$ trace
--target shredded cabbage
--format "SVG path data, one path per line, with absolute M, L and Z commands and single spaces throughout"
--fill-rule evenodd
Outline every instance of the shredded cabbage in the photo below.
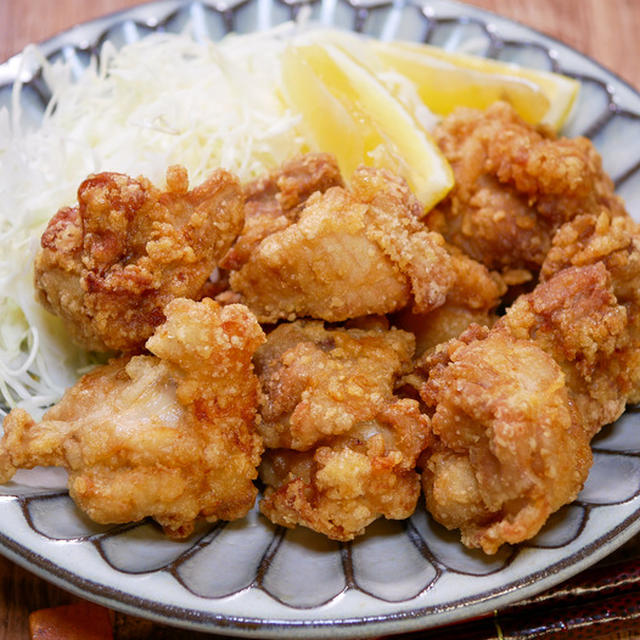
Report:
M 218 43 L 197 43 L 187 35 L 155 34 L 117 50 L 108 42 L 78 81 L 73 80 L 69 63 L 50 64 L 33 46 L 23 52 L 24 62 L 35 60 L 42 64 L 43 77 L 53 94 L 40 127 L 28 131 L 21 126 L 20 83 L 15 83 L 11 112 L 0 110 L 0 392 L 7 408 L 22 406 L 38 418 L 91 363 L 90 355 L 71 343 L 60 320 L 50 315 L 35 301 L 32 266 L 39 238 L 48 220 L 60 207 L 74 204 L 77 187 L 88 174 L 108 170 L 149 177 L 155 184 L 163 184 L 166 167 L 178 163 L 187 167 L 192 185 L 201 182 L 212 168 L 224 166 L 245 181 L 281 163 L 304 148 L 296 127 L 300 117 L 288 111 L 279 97 L 280 56 L 288 27 L 249 35 L 230 35 Z

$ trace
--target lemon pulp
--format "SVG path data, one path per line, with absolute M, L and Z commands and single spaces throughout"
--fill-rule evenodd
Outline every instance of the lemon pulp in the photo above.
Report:
M 386 167 L 403 176 L 426 209 L 430 208 L 446 195 L 453 184 L 453 177 L 448 163 L 425 129 L 372 72 L 334 44 L 314 42 L 310 44 L 290 45 L 283 56 L 283 83 L 286 97 L 302 115 L 309 134 L 317 148 L 334 154 L 344 175 L 349 177 L 358 165 L 365 164 Z
M 443 50 L 429 45 L 404 42 L 383 43 L 371 40 L 368 44 L 384 65 L 410 79 L 415 85 L 422 100 L 435 114 L 446 115 L 459 106 L 465 106 L 483 109 L 498 100 L 507 100 L 523 119 L 531 124 L 546 124 L 557 130 L 564 124 L 575 101 L 579 88 L 579 82 L 559 74 L 521 67 L 517 65 Z

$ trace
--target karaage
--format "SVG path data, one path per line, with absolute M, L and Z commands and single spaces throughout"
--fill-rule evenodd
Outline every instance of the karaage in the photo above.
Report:
M 435 519 L 450 529 L 460 528 L 463 543 L 469 547 L 481 547 L 486 554 L 494 554 L 502 544 L 520 542 L 535 535 L 553 512 L 576 497 L 586 479 L 591 462 L 589 441 L 570 400 L 563 373 L 558 364 L 533 341 L 515 338 L 507 332 L 472 326 L 466 333 L 436 350 L 423 364 L 428 372 L 428 380 L 421 390 L 422 399 L 431 410 L 434 440 L 421 459 L 423 485 L 428 509 Z
M 627 371 L 629 352 L 637 352 L 637 344 L 633 344 L 630 328 L 628 309 L 619 303 L 614 293 L 610 275 L 601 261 L 590 265 L 563 269 L 548 280 L 540 284 L 529 294 L 520 297 L 494 327 L 496 331 L 506 330 L 516 338 L 532 340 L 555 360 L 562 369 L 570 398 L 578 410 L 580 422 L 589 439 L 603 426 L 617 419 L 623 411 L 632 390 Z
M 200 302 L 175 298 L 164 310 L 165 319 L 146 343 L 152 354 L 118 358 L 93 370 L 67 391 L 61 401 L 46 412 L 38 424 L 23 410 L 14 408 L 4 420 L 4 435 L 0 443 L 0 482 L 7 482 L 18 468 L 30 468 L 40 464 L 68 468 L 70 497 L 94 520 L 103 524 L 137 521 L 149 515 L 162 525 L 169 537 L 189 536 L 197 518 L 232 520 L 244 516 L 254 504 L 257 491 L 253 483 L 263 448 L 262 441 L 255 428 L 259 384 L 250 359 L 265 337 L 253 315 L 244 306 L 230 305 L 222 308 L 208 298 Z
M 260 431 L 267 447 L 259 475 L 267 487 L 260 508 L 273 522 L 289 527 L 301 524 L 338 540 L 349 540 L 362 533 L 367 525 L 380 516 L 395 519 L 407 518 L 414 511 L 420 492 L 419 477 L 415 470 L 417 457 L 429 441 L 429 419 L 420 412 L 418 401 L 394 397 L 393 386 L 400 374 L 409 370 L 414 346 L 412 334 L 394 329 L 325 329 L 321 321 L 298 322 L 281 325 L 268 335 L 267 342 L 256 352 L 255 361 L 262 388 Z
M 164 193 L 144 179 L 109 173 L 89 177 L 78 190 L 78 207 L 61 209 L 45 230 L 36 263 L 36 284 L 43 304 L 68 321 L 74 337 L 90 349 L 138 352 L 145 346 L 153 354 L 119 358 L 83 377 L 37 424 L 21 409 L 9 413 L 0 447 L 0 481 L 9 479 L 16 469 L 42 464 L 67 467 L 71 497 L 98 522 L 126 522 L 152 516 L 175 538 L 189 534 L 197 517 L 231 519 L 244 516 L 255 500 L 256 465 L 265 489 L 260 511 L 277 525 L 309 527 L 336 540 L 352 540 L 378 517 L 401 519 L 412 515 L 420 493 L 420 472 L 428 509 L 445 527 L 460 529 L 463 543 L 492 555 L 503 544 L 533 538 L 553 512 L 577 497 L 592 463 L 590 440 L 603 425 L 618 418 L 627 403 L 640 401 L 640 227 L 629 218 L 592 144 L 584 138 L 569 140 L 523 122 L 509 105 L 499 102 L 483 112 L 461 108 L 438 126 L 434 136 L 453 168 L 457 184 L 443 202 L 426 214 L 404 180 L 383 169 L 359 167 L 346 187 L 332 156 L 320 153 L 301 155 L 245 187 L 222 169 L 190 192 L 185 169 L 170 167 Z M 265 339 L 259 323 L 281 322 Z M 222 270 L 217 283 L 209 278 L 218 266 Z M 495 310 L 514 301 L 501 318 Z
M 554 237 L 552 246 L 542 266 L 541 281 L 549 280 L 561 270 L 571 266 L 584 266 L 602 263 L 610 276 L 612 288 L 618 302 L 626 309 L 628 320 L 627 330 L 629 341 L 625 347 L 617 347 L 615 352 L 597 367 L 605 369 L 600 372 L 601 376 L 614 376 L 620 393 L 627 396 L 627 402 L 635 403 L 640 402 L 640 225 L 628 217 L 611 217 L 605 211 L 598 216 L 586 215 L 577 217 L 562 227 Z
M 102 173 L 88 177 L 78 188 L 78 206 L 63 208 L 52 218 L 41 239 L 41 248 L 35 260 L 35 283 L 39 299 L 47 309 L 62 317 L 74 339 L 87 348 L 100 351 L 138 352 L 143 349 L 145 341 L 164 320 L 163 308 L 171 300 L 179 297 L 198 298 L 217 262 L 228 250 L 243 226 L 243 194 L 237 179 L 226 171 L 217 170 L 201 185 L 189 191 L 186 169 L 178 166 L 168 168 L 166 192 L 159 190 L 143 177 L 134 179 L 119 173 Z
M 509 279 L 524 281 L 535 277 L 550 247 L 554 232 L 564 223 L 583 213 L 599 214 L 604 209 L 615 215 L 625 215 L 622 199 L 615 195 L 612 181 L 602 168 L 601 157 L 587 138 L 556 138 L 552 131 L 527 125 L 507 103 L 496 103 L 483 112 L 469 109 L 459 109 L 440 123 L 434 133 L 435 139 L 452 166 L 455 178 L 455 186 L 445 200 L 427 214 L 426 220 L 429 227 L 443 234 L 447 241 L 459 247 L 467 254 L 492 269 L 501 271 Z
M 255 312 L 261 323 L 306 316 L 332 321 L 338 321 L 370 314 L 384 314 L 404 307 L 411 302 L 417 312 L 426 312 L 443 304 L 456 278 L 451 259 L 441 235 L 428 231 L 416 217 L 420 206 L 404 181 L 385 170 L 360 167 L 352 177 L 351 188 L 331 187 L 323 193 L 316 192 L 306 202 L 295 223 L 264 238 L 241 269 L 230 274 L 230 286 L 239 299 Z
M 638 344 L 635 340 L 628 309 L 615 298 L 611 275 L 602 260 L 587 265 L 563 268 L 528 294 L 520 296 L 491 329 L 472 327 L 462 337 L 438 348 L 418 362 L 418 370 L 426 374 L 427 381 L 417 386 L 415 375 L 406 379 L 418 387 L 422 398 L 433 413 L 434 444 L 425 452 L 423 481 L 428 508 L 437 520 L 449 528 L 461 528 L 463 542 L 492 554 L 503 543 L 519 542 L 535 535 L 552 511 L 575 498 L 587 475 L 590 464 L 589 442 L 602 426 L 618 418 L 634 391 L 628 369 L 629 359 L 637 359 Z
M 444 304 L 426 313 L 416 313 L 415 309 L 408 307 L 394 315 L 393 324 L 397 327 L 413 333 L 416 338 L 416 358 L 421 356 L 438 345 L 458 336 L 469 326 L 474 323 L 484 326 L 491 326 L 496 318 L 495 312 L 508 286 L 497 272 L 489 272 L 485 266 L 465 255 L 456 247 L 448 245 L 447 249 L 451 257 L 450 265 L 455 275 L 455 279 L 450 287 Z
M 250 256 L 260 242 L 269 235 L 285 228 L 296 221 L 305 202 L 314 192 L 323 192 L 333 186 L 343 186 L 343 181 L 335 158 L 329 154 L 319 153 L 309 153 L 294 158 L 284 163 L 281 167 L 258 179 L 244 186 L 245 200 L 245 217 L 244 228 L 234 244 L 220 262 L 221 267 L 228 270 L 237 270 L 248 261 Z

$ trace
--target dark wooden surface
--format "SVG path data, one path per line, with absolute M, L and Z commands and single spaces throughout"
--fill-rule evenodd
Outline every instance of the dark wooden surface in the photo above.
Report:
M 510 17 L 560 39 L 608 67 L 636 87 L 640 89 L 640 0 L 468 0 L 469 4 L 492 10 L 505 16 Z M 75 24 L 140 3 L 135 0 L 0 0 L 0 61 L 20 51 L 26 44 L 43 40 Z M 75 602 L 77 598 L 38 578 L 0 556 L 0 640 L 23 640 L 29 637 L 28 616 L 32 610 Z M 156 640 L 206 637 L 205 635 L 182 632 L 136 620 L 118 614 L 113 617 L 119 640 L 130 638 Z M 618 637 L 633 637 L 627 634 Z

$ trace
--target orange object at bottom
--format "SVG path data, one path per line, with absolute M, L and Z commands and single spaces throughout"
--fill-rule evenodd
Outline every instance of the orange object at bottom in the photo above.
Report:
M 30 640 L 113 640 L 112 626 L 109 611 L 103 607 L 87 602 L 81 602 L 75 604 L 38 610 L 31 613 L 29 617 Z

